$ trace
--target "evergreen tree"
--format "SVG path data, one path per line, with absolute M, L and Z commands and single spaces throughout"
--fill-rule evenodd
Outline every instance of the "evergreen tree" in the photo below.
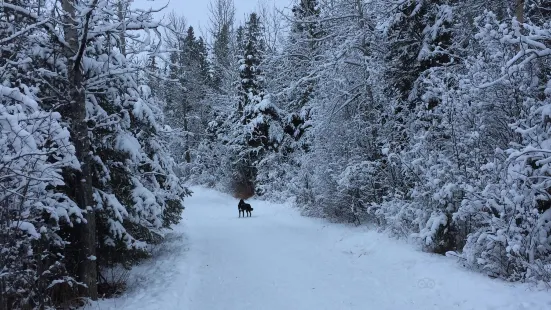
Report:
M 171 143 L 178 161 L 188 164 L 192 163 L 193 150 L 197 148 L 200 136 L 204 131 L 208 122 L 205 121 L 209 108 L 205 100 L 212 81 L 210 66 L 207 59 L 207 50 L 203 38 L 196 38 L 193 27 L 186 27 L 183 18 L 171 15 L 171 27 L 174 31 L 169 37 L 168 46 L 173 50 L 170 54 L 170 60 L 168 77 L 170 80 L 166 97 L 167 104 L 165 108 L 168 124 L 181 134 L 175 135 Z M 189 166 L 185 169 L 184 174 L 189 175 Z
M 235 164 L 233 169 L 235 182 L 232 186 L 235 192 L 254 192 L 257 169 L 256 167 L 268 151 L 276 151 L 281 140 L 281 127 L 278 122 L 280 118 L 279 111 L 271 102 L 265 90 L 264 76 L 261 67 L 264 59 L 265 45 L 262 36 L 262 23 L 257 13 L 251 13 L 245 27 L 239 27 L 237 34 L 238 45 L 243 48 L 239 63 L 240 80 L 238 86 L 237 109 L 231 114 L 228 120 L 229 124 L 226 128 L 229 132 L 219 132 L 223 137 L 232 150 Z
M 264 55 L 264 44 L 262 36 L 262 25 L 260 19 L 256 13 L 251 13 L 248 21 L 244 29 L 243 46 L 242 56 L 239 62 L 240 66 L 239 69 L 241 81 L 239 87 L 239 93 L 240 97 L 238 111 L 242 112 L 246 106 L 254 105 L 253 100 L 262 101 L 264 94 L 264 82 L 260 66 Z
M 46 13 L 44 3 L 1 2 L 0 23 L 9 22 L 10 27 L 0 27 L 10 33 L 1 36 L 2 54 L 14 60 L 4 63 L 0 71 L 3 80 L 0 89 L 0 110 L 5 121 L 0 122 L 2 153 L 15 155 L 0 170 L 1 180 L 11 194 L 2 198 L 8 209 L 17 208 L 24 212 L 19 215 L 12 213 L 0 215 L 0 226 L 7 229 L 2 231 L 2 246 L 7 245 L 10 254 L 19 253 L 24 256 L 10 258 L 15 277 L 1 279 L 2 303 L 9 308 L 43 308 L 61 303 L 79 301 L 79 296 L 94 299 L 109 292 L 111 284 L 106 282 L 105 271 L 117 264 L 128 267 L 149 253 L 149 245 L 162 240 L 162 230 L 179 221 L 183 206 L 183 198 L 188 192 L 174 172 L 174 162 L 163 139 L 163 117 L 159 101 L 152 97 L 148 86 L 138 82 L 144 68 L 128 59 L 124 52 L 126 32 L 122 32 L 156 28 L 159 24 L 149 21 L 151 12 L 128 10 L 121 19 L 115 2 L 106 4 L 101 9 L 84 5 L 79 1 L 63 0 L 58 10 Z M 4 168 L 21 170 L 21 179 L 3 178 L 8 170 Z M 15 158 L 27 153 L 26 168 Z M 26 188 L 17 200 L 10 197 L 21 188 Z M 26 278 L 37 279 L 36 283 L 22 281 Z M 8 232 L 8 243 L 3 232 Z M 63 25 L 54 23 L 63 19 Z
M 232 57 L 230 47 L 231 40 L 230 25 L 224 24 L 221 29 L 216 35 L 214 39 L 213 55 L 214 57 L 213 85 L 220 90 L 229 88 L 228 85 L 224 86 L 225 80 L 227 80 L 230 76 L 228 72 L 231 70 L 232 61 Z

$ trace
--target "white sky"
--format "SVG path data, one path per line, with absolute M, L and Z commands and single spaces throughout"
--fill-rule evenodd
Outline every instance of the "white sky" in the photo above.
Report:
M 159 18 L 169 13 L 174 10 L 179 15 L 185 16 L 187 23 L 195 28 L 195 32 L 198 36 L 202 36 L 208 27 L 209 19 L 208 5 L 211 0 L 134 0 L 134 6 L 146 9 L 147 8 L 152 8 L 157 9 L 162 7 L 168 3 L 168 7 L 159 14 Z M 245 16 L 256 8 L 259 0 L 233 0 L 236 8 L 236 17 L 238 22 L 243 21 Z M 287 6 L 293 1 L 291 0 L 263 0 L 275 4 L 280 10 Z

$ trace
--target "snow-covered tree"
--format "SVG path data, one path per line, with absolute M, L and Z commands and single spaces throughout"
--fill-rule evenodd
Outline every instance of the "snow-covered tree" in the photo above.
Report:
M 70 134 L 66 127 L 60 125 L 61 117 L 60 113 L 43 111 L 36 100 L 34 91 L 24 84 L 19 84 L 17 88 L 0 84 L 0 150 L 3 155 L 0 165 L 0 204 L 0 244 L 1 288 L 0 306 L 6 309 L 38 306 L 52 303 L 52 293 L 60 287 L 67 289 L 77 286 L 77 279 L 71 274 L 63 258 L 68 243 L 61 234 L 62 226 L 72 226 L 84 221 L 83 213 L 73 201 L 64 193 L 58 190 L 64 186 L 63 169 L 79 169 L 74 147 L 69 140 Z
M 197 135 L 205 131 L 204 123 L 200 119 L 207 111 L 204 100 L 211 80 L 209 70 L 206 47 L 202 38 L 196 38 L 193 27 L 186 27 L 184 18 L 171 15 L 171 23 L 173 31 L 167 46 L 174 50 L 170 55 L 170 60 L 168 77 L 172 81 L 167 84 L 169 89 L 165 92 L 167 104 L 165 108 L 168 122 L 173 128 L 181 129 L 181 134 L 173 140 L 172 147 L 176 150 L 175 154 L 178 160 L 189 164 L 192 159 L 192 149 L 196 148 L 198 143 Z
M 147 245 L 162 239 L 162 229 L 179 221 L 184 197 L 188 192 L 173 171 L 174 163 L 165 140 L 170 131 L 163 125 L 164 119 L 160 102 L 151 95 L 150 87 L 139 83 L 139 77 L 145 69 L 132 59 L 141 53 L 155 50 L 157 46 L 148 44 L 159 24 L 151 21 L 151 11 L 132 10 L 121 2 L 116 2 L 64 0 L 60 2 L 0 2 L 2 66 L 0 70 L 2 114 L 2 146 L 13 159 L 6 158 L 2 182 L 6 182 L 6 203 L 11 209 L 18 205 L 22 214 L 3 217 L 2 225 L 15 231 L 13 244 L 24 257 L 23 248 L 28 247 L 26 261 L 37 265 L 29 270 L 29 276 L 55 266 L 47 276 L 39 275 L 34 277 L 39 283 L 22 283 L 25 276 L 9 278 L 11 282 L 1 288 L 30 285 L 36 294 L 25 295 L 24 289 L 15 293 L 8 302 L 26 307 L 43 307 L 73 300 L 78 296 L 96 299 L 99 291 L 106 288 L 103 275 L 104 268 L 120 263 L 127 267 L 148 252 Z M 140 38 L 127 34 L 137 30 L 146 32 Z M 52 295 L 65 296 L 66 300 L 52 300 Z M 19 180 L 9 175 L 17 171 L 21 173 Z M 46 251 L 42 262 L 36 253 Z M 22 168 L 20 160 L 28 160 L 28 165 Z M 18 273 L 20 265 L 14 264 L 14 271 Z M 18 196 L 19 190 L 26 190 L 25 195 Z M 56 294 L 45 295 L 48 291 Z
M 282 131 L 278 121 L 280 117 L 278 108 L 270 101 L 270 97 L 266 92 L 265 88 L 264 75 L 261 68 L 265 55 L 265 45 L 262 35 L 262 22 L 256 13 L 251 13 L 245 27 L 238 29 L 237 46 L 242 48 L 240 58 L 238 63 L 239 77 L 236 105 L 226 116 L 226 120 L 220 124 L 216 134 L 231 151 L 232 175 L 231 187 L 234 192 L 252 194 L 255 190 L 255 184 L 257 172 L 256 165 L 260 163 L 267 151 L 273 151 L 278 148 Z

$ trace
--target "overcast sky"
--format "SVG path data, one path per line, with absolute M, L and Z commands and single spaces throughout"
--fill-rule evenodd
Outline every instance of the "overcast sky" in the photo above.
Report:
M 160 14 L 160 17 L 169 13 L 174 10 L 177 14 L 185 16 L 188 23 L 196 29 L 197 34 L 202 35 L 208 26 L 208 4 L 211 0 L 134 0 L 134 6 L 142 8 L 160 8 L 168 3 L 168 7 Z M 244 20 L 244 16 L 254 10 L 257 6 L 259 0 L 234 0 L 236 8 L 236 17 L 238 21 Z M 274 3 L 278 8 L 282 9 L 290 4 L 292 0 L 262 0 L 270 3 Z

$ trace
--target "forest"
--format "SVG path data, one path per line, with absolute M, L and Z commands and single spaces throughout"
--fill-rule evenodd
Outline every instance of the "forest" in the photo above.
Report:
M 135 7 L 132 0 L 0 0 L 0 309 L 50 309 L 81 306 L 88 300 L 114 296 L 124 290 L 126 273 L 162 245 L 167 231 L 181 220 L 191 184 L 215 188 L 239 198 L 257 197 L 274 201 L 290 200 L 304 216 L 368 226 L 420 245 L 424 251 L 455 257 L 462 265 L 489 276 L 515 282 L 551 283 L 551 0 L 295 0 L 283 9 L 263 1 L 241 23 L 232 0 L 210 0 L 208 28 L 194 30 L 179 13 L 165 11 L 161 2 L 149 10 Z

